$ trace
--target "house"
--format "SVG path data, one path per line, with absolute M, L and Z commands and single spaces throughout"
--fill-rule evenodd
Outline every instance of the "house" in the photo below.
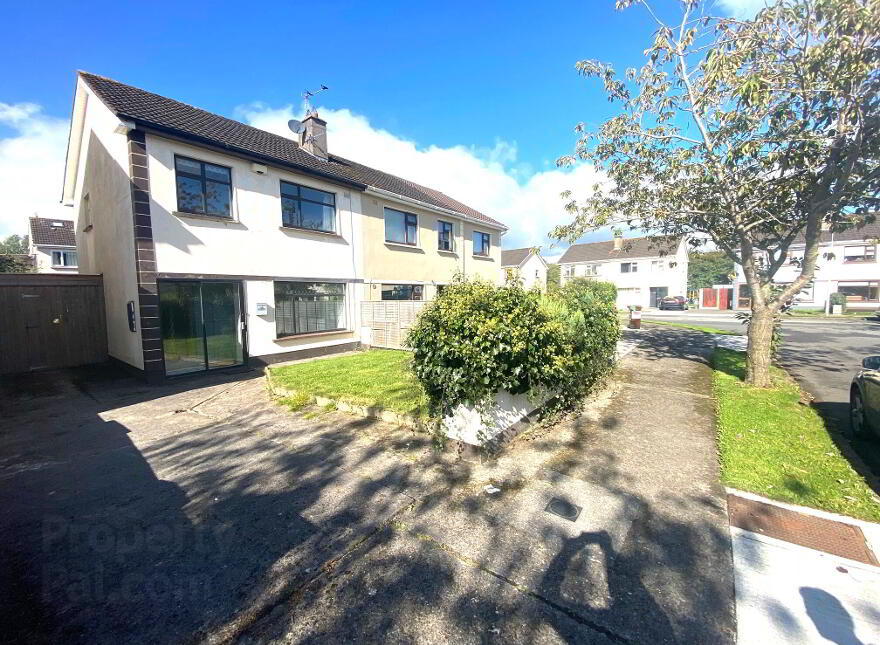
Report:
M 501 255 L 501 283 L 503 284 L 509 280 L 515 278 L 521 280 L 525 288 L 539 287 L 542 291 L 546 289 L 548 264 L 534 248 L 519 248 L 521 249 L 502 250 Z
M 504 225 L 436 191 L 328 153 L 326 123 L 313 111 L 303 121 L 298 142 L 170 99 L 90 73 L 77 73 L 62 201 L 75 213 L 80 271 L 103 275 L 109 355 L 153 381 L 171 376 L 250 364 L 262 364 L 356 348 L 360 341 L 360 303 L 365 299 L 429 298 L 456 272 L 496 277 Z
M 569 247 L 559 260 L 562 284 L 575 277 L 585 277 L 614 283 L 618 290 L 617 304 L 620 309 L 630 306 L 656 307 L 659 299 L 668 296 L 685 296 L 687 288 L 688 257 L 686 239 L 682 236 L 664 238 L 651 238 L 647 237 L 626 239 L 617 237 L 610 241 L 576 244 Z
M 38 273 L 78 273 L 78 258 L 76 244 L 74 224 L 73 220 L 31 217 L 29 221 L 30 228 L 29 247 L 29 254 L 33 259 L 33 264 Z
M 880 222 L 835 233 L 824 229 L 820 238 L 819 255 L 814 280 L 794 300 L 794 307 L 804 309 L 825 309 L 832 293 L 839 292 L 845 295 L 848 309 L 874 310 L 880 306 L 880 265 L 877 260 L 880 237 Z M 798 277 L 805 250 L 804 236 L 800 235 L 790 247 L 786 261 L 776 274 L 774 282 L 781 286 L 788 285 Z M 737 308 L 746 309 L 750 307 L 749 291 L 741 266 L 736 264 L 735 304 Z

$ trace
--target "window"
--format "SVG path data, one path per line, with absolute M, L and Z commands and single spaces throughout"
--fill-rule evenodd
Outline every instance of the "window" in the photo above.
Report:
M 438 250 L 449 251 L 453 251 L 454 249 L 453 224 L 445 221 L 438 221 Z
M 324 331 L 344 330 L 346 326 L 345 301 L 345 284 L 338 283 L 279 282 L 274 282 L 275 304 L 276 337 L 282 337 Z
M 863 262 L 872 262 L 876 261 L 876 245 L 859 245 L 857 246 L 845 246 L 844 251 L 844 263 Z
M 421 301 L 423 298 L 423 285 L 394 284 L 382 284 L 382 300 L 412 300 Z
M 183 157 L 175 156 L 178 208 L 180 212 L 226 217 L 231 217 L 231 172 L 229 168 Z
M 473 254 L 479 256 L 489 256 L 490 252 L 490 234 L 482 232 L 476 231 L 473 234 Z
M 336 233 L 336 226 L 335 194 L 284 181 L 280 181 L 280 185 L 282 212 L 282 226 L 287 227 L 333 233 Z
M 566 265 L 564 268 L 564 277 L 569 278 L 570 278 L 574 277 L 575 273 L 575 269 L 574 265 Z
M 665 267 L 665 262 L 662 260 L 651 260 L 651 271 L 654 272 L 659 271 L 663 271 Z
M 52 264 L 53 267 L 78 267 L 77 258 L 77 253 L 74 251 L 68 251 L 54 250 L 51 252 Z
M 847 302 L 857 303 L 862 302 L 876 302 L 880 301 L 880 282 L 876 281 L 867 281 L 863 282 L 838 282 L 838 292 L 845 294 Z
M 584 275 L 589 276 L 596 276 L 598 272 L 597 271 L 598 267 L 594 264 L 585 265 L 585 270 Z
M 621 264 L 621 273 L 633 273 L 637 272 L 638 266 L 637 262 L 626 262 Z
M 389 242 L 416 246 L 418 241 L 418 221 L 416 215 L 388 208 L 385 208 L 384 212 L 385 222 L 385 241 Z

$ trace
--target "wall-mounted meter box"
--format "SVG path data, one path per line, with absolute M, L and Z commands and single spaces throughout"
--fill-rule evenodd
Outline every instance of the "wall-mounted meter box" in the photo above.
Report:
M 268 303 L 256 303 L 256 316 L 264 316 L 268 315 L 269 311 Z

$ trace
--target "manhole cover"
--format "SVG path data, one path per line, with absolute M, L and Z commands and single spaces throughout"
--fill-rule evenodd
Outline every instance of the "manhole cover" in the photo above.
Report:
M 544 510 L 570 521 L 575 521 L 583 508 L 570 503 L 563 499 L 553 497 Z

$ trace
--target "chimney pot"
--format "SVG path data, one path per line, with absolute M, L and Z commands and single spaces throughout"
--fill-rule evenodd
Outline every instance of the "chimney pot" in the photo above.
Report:
M 303 121 L 304 129 L 301 135 L 300 143 L 302 148 L 311 154 L 324 160 L 328 159 L 327 143 L 326 122 L 319 118 L 316 112 L 307 115 Z

